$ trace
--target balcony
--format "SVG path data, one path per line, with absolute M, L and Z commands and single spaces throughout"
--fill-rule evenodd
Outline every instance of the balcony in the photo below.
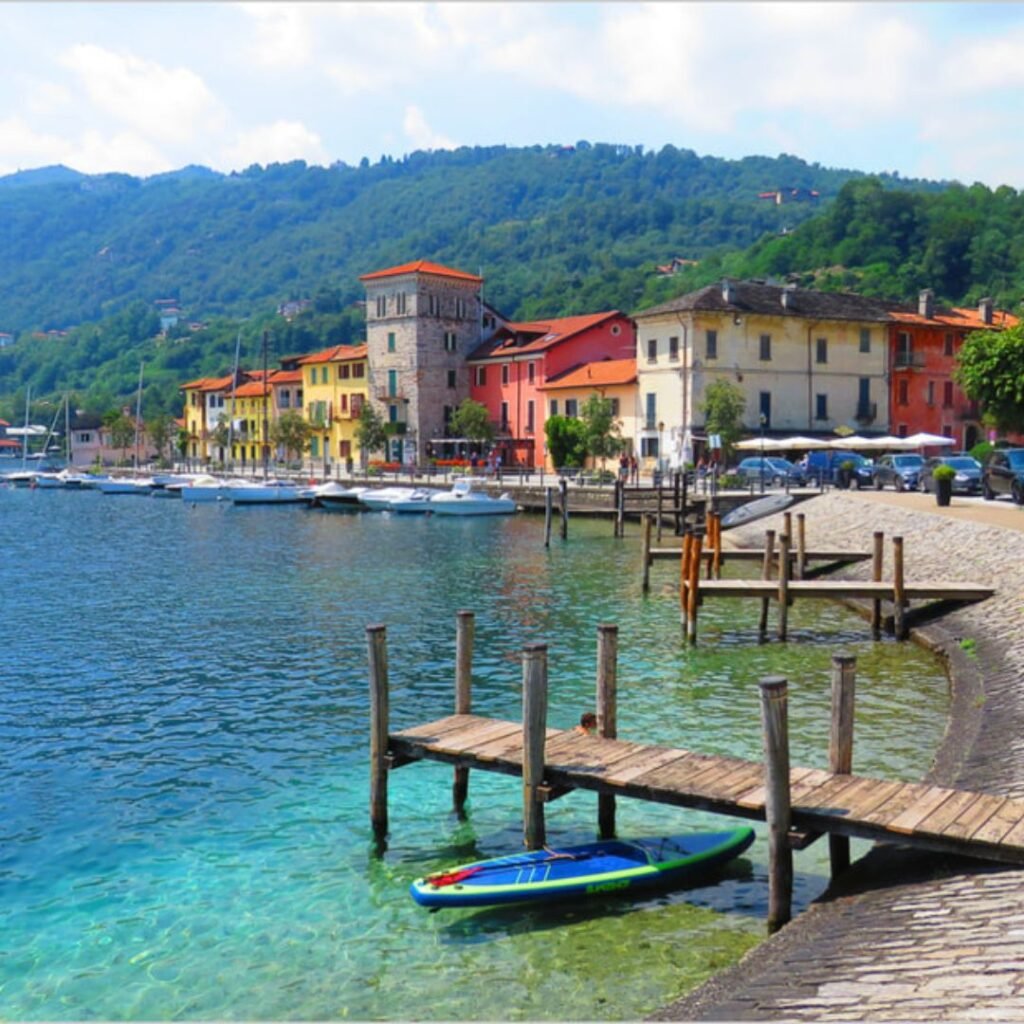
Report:
M 877 403 L 871 402 L 862 402 L 857 404 L 855 419 L 862 424 L 869 424 L 875 421 L 877 414 Z
M 393 393 L 386 388 L 375 390 L 375 398 L 382 403 L 395 402 L 408 402 L 409 398 L 400 391 Z
M 925 367 L 925 353 L 900 351 L 894 355 L 893 370 L 914 369 Z
M 977 421 L 981 415 L 980 402 L 973 402 L 958 410 L 955 415 L 958 420 L 963 421 Z

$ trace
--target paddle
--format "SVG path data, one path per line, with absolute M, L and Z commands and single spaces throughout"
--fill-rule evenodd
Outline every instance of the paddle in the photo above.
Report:
M 503 870 L 510 867 L 538 865 L 561 859 L 579 860 L 594 856 L 596 852 L 573 854 L 548 850 L 549 856 L 545 858 L 513 860 L 481 864 L 425 876 L 423 880 L 437 888 L 453 885 L 465 879 L 487 871 Z

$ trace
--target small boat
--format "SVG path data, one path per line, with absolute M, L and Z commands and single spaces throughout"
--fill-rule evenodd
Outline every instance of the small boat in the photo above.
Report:
M 362 508 L 358 497 L 369 489 L 363 486 L 346 486 L 336 481 L 330 481 L 312 488 L 314 506 L 318 506 L 330 510 L 345 510 L 352 511 Z
M 311 488 L 278 480 L 269 480 L 261 482 L 249 482 L 239 485 L 225 487 L 225 496 L 236 505 L 299 504 L 309 505 L 312 500 Z
M 406 498 L 395 498 L 390 500 L 385 509 L 395 513 L 426 513 L 432 511 L 432 501 L 440 492 L 434 489 L 418 488 Z
M 226 481 L 208 474 L 200 474 L 187 483 L 165 485 L 167 490 L 178 492 L 183 501 L 195 503 L 215 502 L 226 499 L 224 494 L 228 485 Z
M 478 483 L 469 477 L 455 481 L 450 491 L 438 493 L 431 499 L 430 510 L 433 514 L 455 516 L 512 514 L 517 510 L 517 503 L 507 493 L 496 498 L 491 496 Z
M 734 509 L 722 517 L 721 524 L 723 530 L 746 524 L 767 516 L 775 514 L 783 510 L 793 503 L 794 497 L 789 494 L 773 494 L 747 503 Z
M 545 903 L 566 898 L 585 898 L 679 885 L 737 857 L 753 843 L 754 831 L 747 826 L 728 831 L 631 840 L 603 840 L 557 849 L 546 849 L 480 861 L 415 880 L 409 890 L 416 903 L 429 907 L 470 907 L 523 902 Z
M 122 477 L 98 481 L 97 487 L 103 494 L 112 495 L 149 495 L 153 487 L 152 478 L 146 477 Z
M 405 486 L 394 486 L 374 489 L 368 489 L 363 493 L 359 495 L 359 503 L 372 510 L 379 511 L 388 509 L 392 500 L 402 500 L 410 498 L 415 492 L 417 488 Z

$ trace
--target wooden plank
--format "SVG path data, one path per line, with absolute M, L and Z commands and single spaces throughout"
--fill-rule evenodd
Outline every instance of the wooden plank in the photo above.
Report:
M 423 742 L 429 742 L 440 737 L 449 732 L 464 728 L 473 723 L 480 724 L 497 720 L 470 715 L 460 715 L 454 714 L 438 720 L 406 729 L 392 734 L 398 737 L 417 740 Z
M 648 747 L 631 756 L 627 760 L 614 765 L 605 781 L 617 785 L 625 785 L 646 774 L 658 771 L 687 755 L 686 751 L 668 748 Z
M 763 780 L 750 789 L 737 795 L 735 801 L 737 807 L 755 810 L 763 810 L 766 795 Z M 791 770 L 790 777 L 791 788 L 804 780 L 815 770 L 804 768 L 795 768 Z
M 1019 801 L 1013 801 L 1017 806 L 1015 810 L 1021 810 L 1021 816 L 1018 820 L 1004 835 L 1000 841 L 1000 845 L 1004 846 L 1020 848 L 1024 847 L 1024 807 L 1021 806 Z
M 965 809 L 943 829 L 943 835 L 951 837 L 969 839 L 1007 803 L 1007 798 L 985 794 L 976 794 L 970 806 Z
M 944 787 L 928 787 L 926 792 L 919 794 L 918 798 L 898 815 L 888 820 L 884 825 L 888 831 L 904 834 L 911 834 L 916 830 L 919 823 L 954 795 L 955 791 Z
M 897 781 L 884 782 L 872 779 L 866 779 L 871 785 L 862 793 L 852 794 L 847 797 L 851 805 L 849 809 L 850 816 L 862 821 L 867 820 L 868 816 L 892 798 L 897 792 L 903 788 L 904 783 Z
M 808 790 L 793 798 L 794 811 L 827 810 L 848 815 L 849 809 L 849 797 L 871 781 L 849 775 L 833 775 L 825 781 L 812 789 Z
M 973 804 L 978 800 L 978 794 L 971 792 L 955 792 L 933 812 L 919 822 L 915 828 L 916 833 L 942 833 L 963 812 L 970 809 Z
M 971 836 L 972 841 L 999 843 L 1021 819 L 1021 806 L 1015 801 L 1005 799 L 997 809 Z
M 738 795 L 749 790 L 752 785 L 763 784 L 763 779 L 764 770 L 762 765 L 751 762 L 746 764 L 742 767 L 733 769 L 726 778 L 712 785 L 712 795 L 732 803 Z
M 493 722 L 470 729 L 448 732 L 438 740 L 427 745 L 432 750 L 449 754 L 471 753 L 476 749 L 488 743 L 511 736 L 521 737 L 521 727 L 518 723 L 504 722 Z
M 889 821 L 901 814 L 932 788 L 924 784 L 908 783 L 903 783 L 886 799 L 872 810 L 865 814 L 862 820 L 866 823 L 886 827 Z

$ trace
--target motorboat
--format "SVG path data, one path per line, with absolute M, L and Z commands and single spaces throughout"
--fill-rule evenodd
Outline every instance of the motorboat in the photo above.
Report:
M 478 482 L 469 477 L 455 481 L 450 491 L 438 493 L 430 501 L 430 513 L 437 515 L 461 516 L 480 515 L 500 515 L 513 513 L 518 509 L 514 499 L 506 493 L 496 498 L 488 494 Z
M 312 487 L 276 480 L 267 480 L 260 482 L 249 482 L 225 488 L 226 496 L 236 505 L 299 504 L 309 505 L 312 501 Z
M 99 481 L 97 487 L 103 494 L 112 495 L 149 495 L 153 487 L 153 481 L 151 477 L 117 477 Z
M 432 500 L 441 493 L 435 489 L 419 488 L 406 498 L 394 498 L 386 505 L 386 510 L 397 513 L 427 513 L 432 511 Z
M 337 481 L 330 481 L 311 488 L 313 496 L 313 504 L 329 510 L 354 511 L 362 508 L 358 497 L 369 489 L 364 486 L 349 487 Z
M 179 498 L 181 494 L 181 488 L 193 480 L 193 476 L 189 474 L 159 474 L 154 477 L 154 487 L 152 493 L 153 497 Z
M 177 491 L 183 501 L 195 503 L 209 503 L 226 500 L 226 492 L 228 485 L 224 480 L 208 474 L 200 474 L 188 482 L 181 484 L 169 484 L 164 488 L 169 491 Z
M 368 489 L 359 496 L 360 503 L 369 509 L 380 511 L 390 509 L 390 505 L 393 500 L 405 500 L 411 498 L 418 488 L 406 486 L 393 486 L 374 489 Z

